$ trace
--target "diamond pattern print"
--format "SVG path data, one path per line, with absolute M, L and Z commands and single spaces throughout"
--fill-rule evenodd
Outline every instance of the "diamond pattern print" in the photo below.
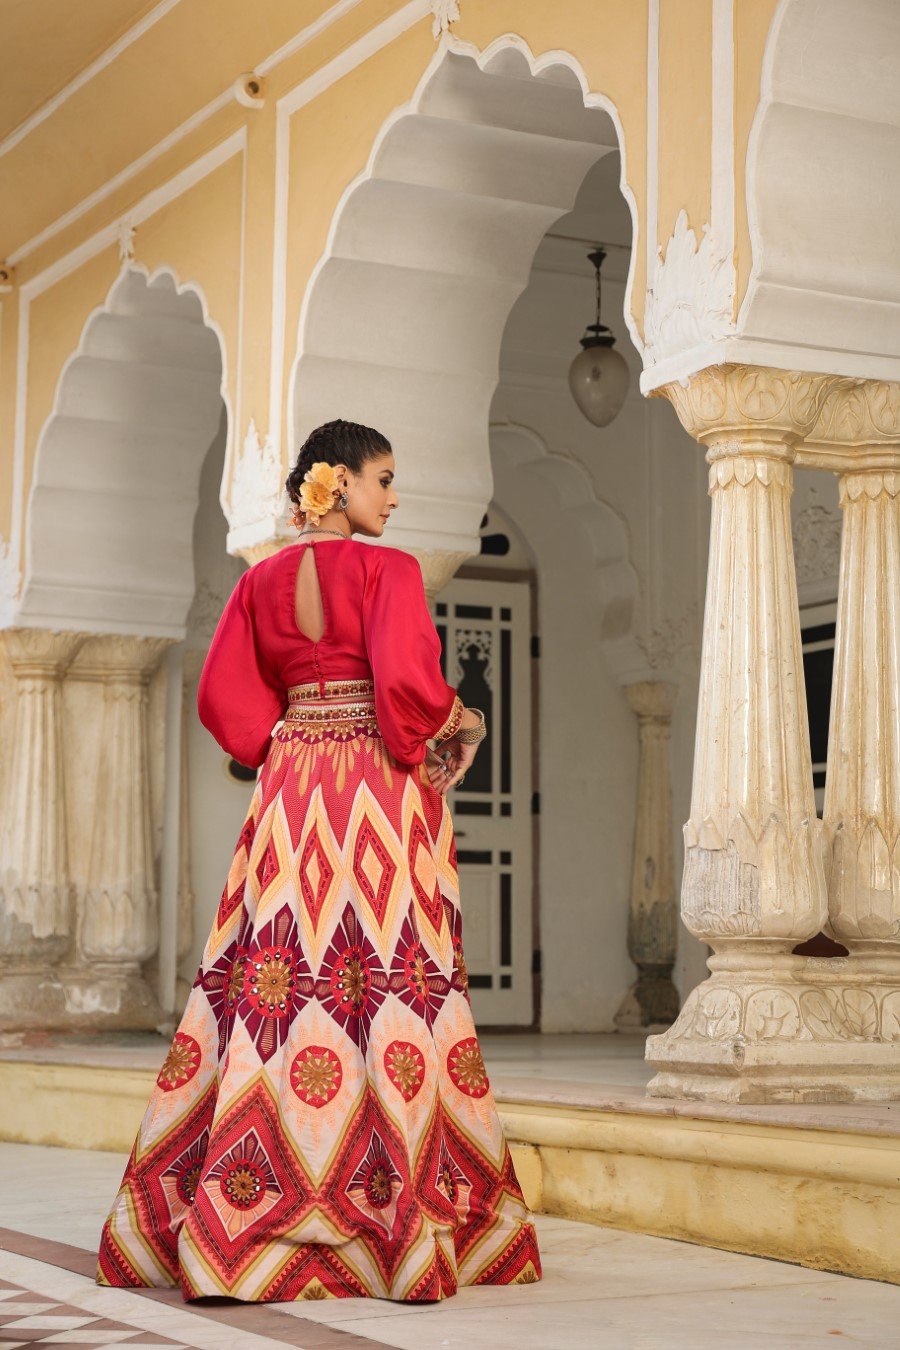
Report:
M 299 866 L 299 876 L 302 899 L 306 910 L 311 920 L 313 929 L 317 929 L 320 917 L 329 894 L 331 883 L 335 874 L 324 848 L 317 828 L 314 824 L 307 837 L 302 850 Z
M 409 868 L 412 887 L 421 911 L 430 922 L 435 932 L 439 934 L 444 918 L 443 906 L 431 841 L 421 817 L 413 816 L 409 836 Z
M 255 789 L 191 994 L 140 1126 L 120 1187 L 102 1230 L 97 1283 L 125 1287 L 179 1287 L 185 1300 L 216 1295 L 259 1302 L 374 1296 L 410 1303 L 443 1299 L 465 1284 L 531 1283 L 542 1278 L 538 1244 L 491 1093 L 468 998 L 453 832 L 448 805 L 422 772 L 389 762 L 380 739 L 363 732 L 340 743 L 302 740 L 286 723 L 277 731 Z
M 368 816 L 364 816 L 356 836 L 353 859 L 353 875 L 379 926 L 383 925 L 391 892 L 391 887 L 397 868 L 379 833 Z

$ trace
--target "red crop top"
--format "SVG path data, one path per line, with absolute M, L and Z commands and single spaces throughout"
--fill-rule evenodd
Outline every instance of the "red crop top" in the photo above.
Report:
M 440 641 L 428 608 L 420 565 L 414 556 L 391 546 L 371 546 L 352 539 L 332 539 L 314 544 L 296 543 L 244 571 L 221 614 L 200 677 L 196 699 L 200 720 L 226 752 L 246 766 L 256 768 L 265 760 L 274 726 L 286 713 L 288 686 L 314 681 L 367 678 L 374 680 L 375 714 L 387 748 L 398 763 L 413 766 L 425 760 L 425 741 L 446 729 L 458 692 L 445 681 L 440 664 Z M 323 636 L 315 643 L 297 628 L 295 613 L 296 574 L 304 548 L 314 551 L 324 619 Z

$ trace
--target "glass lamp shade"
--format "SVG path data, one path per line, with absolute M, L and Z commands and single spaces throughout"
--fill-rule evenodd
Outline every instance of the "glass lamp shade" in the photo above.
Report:
M 629 369 L 624 357 L 612 346 L 610 340 L 583 339 L 584 348 L 573 360 L 569 373 L 569 386 L 575 402 L 588 420 L 598 426 L 605 426 L 611 422 L 622 408 L 631 381 Z

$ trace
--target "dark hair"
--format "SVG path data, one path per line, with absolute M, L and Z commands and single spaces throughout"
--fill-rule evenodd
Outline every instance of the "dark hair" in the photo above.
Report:
M 299 504 L 301 487 L 305 474 L 315 462 L 323 461 L 331 464 L 344 463 L 355 473 L 360 473 L 365 463 L 391 451 L 391 443 L 377 430 L 357 423 L 336 419 L 320 426 L 311 432 L 299 450 L 297 459 L 285 482 L 286 490 L 292 502 Z

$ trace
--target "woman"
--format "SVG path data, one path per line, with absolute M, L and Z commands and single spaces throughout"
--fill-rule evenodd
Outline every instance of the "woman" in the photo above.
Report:
M 472 1018 L 462 946 L 455 841 L 445 792 L 462 779 L 484 733 L 483 714 L 466 708 L 441 673 L 439 640 L 429 613 L 419 563 L 401 550 L 355 542 L 353 532 L 379 538 L 397 501 L 391 446 L 378 431 L 337 419 L 312 432 L 286 482 L 300 539 L 242 574 L 219 621 L 199 682 L 197 710 L 223 749 L 244 765 L 261 769 L 202 962 L 102 1234 L 96 1282 L 125 1287 L 180 1286 L 185 1300 L 224 1295 L 252 1302 L 364 1296 L 419 1303 L 443 1299 L 465 1284 L 529 1283 L 542 1277 L 539 1250 L 486 1077 Z

